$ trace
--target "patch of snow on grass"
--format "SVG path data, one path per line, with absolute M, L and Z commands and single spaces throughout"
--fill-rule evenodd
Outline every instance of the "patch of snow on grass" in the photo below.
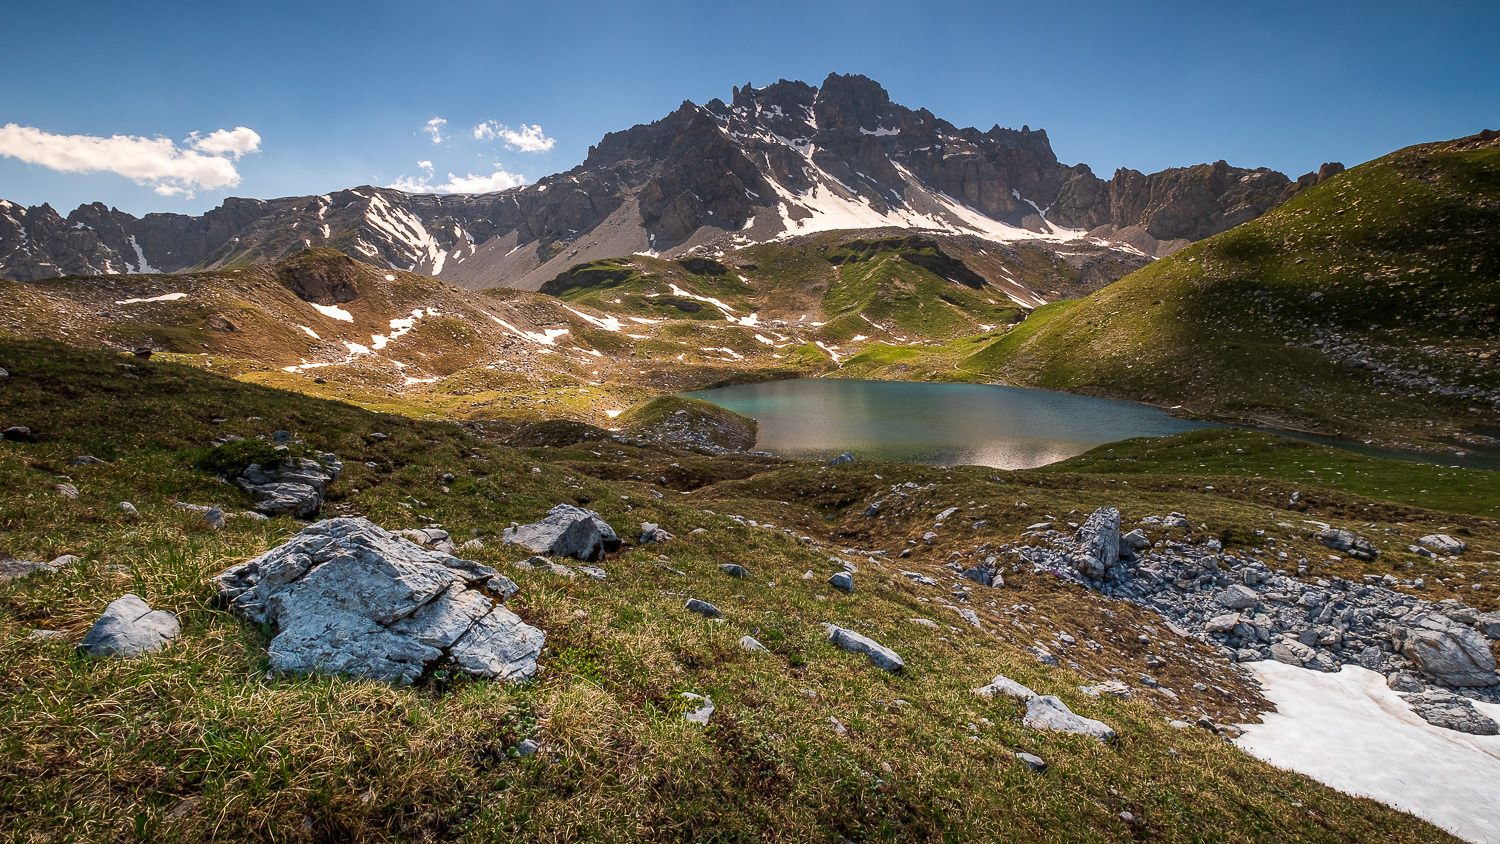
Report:
M 311 307 L 326 317 L 347 322 L 353 322 L 353 317 L 350 312 L 336 305 L 321 305 L 314 303 L 309 303 Z
M 436 377 L 421 378 L 409 377 L 404 377 L 404 386 L 410 386 L 418 384 L 429 384 L 434 383 L 439 379 Z
M 315 340 L 321 340 L 321 337 L 311 329 L 305 326 L 298 325 L 297 327 Z
M 569 333 L 569 329 L 546 329 L 542 332 L 535 332 L 525 331 L 516 327 L 511 324 L 492 315 L 486 314 L 495 322 L 504 328 L 522 339 L 548 346 L 553 346 L 557 337 Z
M 116 305 L 173 301 L 177 301 L 187 298 L 187 293 L 177 292 L 152 297 L 142 298 L 133 298 L 117 301 Z
M 617 409 L 613 410 L 606 410 L 605 413 L 607 417 L 612 419 L 617 417 L 623 413 L 623 409 Z
M 440 316 L 441 314 L 434 308 L 414 309 L 411 317 L 391 319 L 389 324 L 393 331 L 390 335 L 372 335 L 372 346 L 377 350 L 383 349 L 388 343 L 397 339 L 410 331 L 423 316 Z
M 668 283 L 673 294 L 679 296 L 712 304 L 724 314 L 726 320 L 733 322 L 738 322 L 739 318 L 734 310 L 716 298 L 702 296 L 688 292 L 674 283 Z
M 1334 675 L 1267 661 L 1246 664 L 1265 687 L 1264 695 L 1277 706 L 1277 711 L 1263 716 L 1263 725 L 1244 725 L 1245 734 L 1235 742 L 1244 750 L 1272 764 L 1308 775 L 1334 788 L 1357 795 L 1370 797 L 1425 819 L 1461 837 L 1477 842 L 1500 842 L 1500 800 L 1496 800 L 1500 771 L 1500 736 L 1474 736 L 1432 726 L 1413 713 L 1407 703 L 1387 687 L 1384 676 L 1350 664 Z M 1476 708 L 1492 718 L 1500 718 L 1500 705 L 1476 703 Z
M 622 331 L 623 327 L 618 318 L 611 316 L 602 319 L 594 317 L 565 305 L 563 307 L 587 322 L 601 329 L 618 333 Z
M 815 344 L 829 355 L 836 364 L 841 362 L 841 357 L 836 350 L 839 347 L 826 345 L 821 341 L 815 341 Z

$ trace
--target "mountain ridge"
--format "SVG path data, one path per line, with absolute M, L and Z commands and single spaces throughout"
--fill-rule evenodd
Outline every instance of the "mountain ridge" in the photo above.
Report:
M 22 281 L 61 276 L 225 268 L 278 259 L 312 246 L 328 246 L 379 265 L 428 274 L 471 289 L 502 285 L 531 290 L 574 264 L 638 252 L 677 256 L 839 228 L 901 227 L 977 235 L 996 241 L 1087 242 L 1158 256 L 1257 216 L 1321 177 L 1317 172 L 1294 182 L 1274 170 L 1234 168 L 1222 161 L 1148 174 L 1122 169 L 1106 182 L 1085 166 L 1058 163 L 1044 129 L 959 129 L 928 111 L 894 104 L 880 84 L 863 76 L 830 74 L 820 87 L 782 80 L 762 88 L 734 87 L 730 103 L 685 104 L 657 121 L 606 134 L 579 166 L 524 187 L 480 195 L 413 194 L 366 185 L 318 195 L 263 200 L 232 197 L 201 216 L 155 213 L 138 217 L 92 202 L 63 216 L 48 204 L 28 208 L 0 199 L 0 276 Z

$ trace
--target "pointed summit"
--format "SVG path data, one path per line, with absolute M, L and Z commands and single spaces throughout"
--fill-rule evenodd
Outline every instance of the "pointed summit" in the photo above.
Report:
M 200 217 L 153 213 L 141 219 L 96 205 L 79 209 L 65 221 L 49 208 L 0 207 L 0 274 L 28 280 L 59 275 L 188 270 L 271 261 L 310 247 L 331 246 L 358 260 L 438 276 L 464 286 L 510 285 L 530 290 L 576 263 L 639 252 L 682 254 L 839 229 L 891 228 L 974 236 L 998 243 L 1113 240 L 1124 253 L 1158 255 L 1262 213 L 1298 189 L 1281 174 L 1222 166 L 1204 168 L 1213 178 L 1194 181 L 1172 171 L 1149 176 L 1124 169 L 1107 183 L 1084 166 L 1059 163 L 1042 129 L 960 128 L 925 109 L 899 105 L 879 83 L 865 75 L 830 73 L 818 87 L 784 78 L 759 89 L 749 82 L 702 106 L 686 101 L 658 121 L 607 134 L 590 148 L 583 165 L 524 187 L 482 195 L 410 195 L 394 189 L 364 186 L 325 195 L 274 200 L 234 199 Z

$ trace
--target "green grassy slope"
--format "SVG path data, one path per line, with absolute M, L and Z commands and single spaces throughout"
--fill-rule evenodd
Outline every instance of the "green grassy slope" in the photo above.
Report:
M 771 327 L 807 329 L 816 340 L 843 345 L 858 336 L 918 344 L 947 341 L 1020 320 L 1024 311 L 968 265 L 972 263 L 993 274 L 996 259 L 976 260 L 978 253 L 959 259 L 944 250 L 958 247 L 917 236 L 872 237 L 858 233 L 834 232 L 786 243 L 765 244 L 734 251 L 720 261 L 696 257 L 670 261 L 640 255 L 581 264 L 543 285 L 540 291 L 574 303 L 629 317 L 719 321 L 727 314 L 705 298 L 719 300 L 738 320 L 753 315 Z M 1030 267 L 1039 259 L 1028 253 L 1003 265 L 1023 276 L 1041 274 L 1049 288 L 1076 284 L 1078 273 L 1055 259 L 1040 270 Z
M 1500 387 L 1496 337 L 1500 332 L 1500 140 L 1491 135 L 1408 148 L 1343 173 L 1308 190 L 1257 220 L 1193 245 L 1086 298 L 1040 308 L 1020 328 L 960 364 L 975 376 L 1058 389 L 1136 398 L 1214 416 L 1397 439 L 1463 436 L 1497 420 L 1493 399 Z
M 1021 575 L 975 604 L 989 624 L 970 627 L 889 564 L 858 557 L 857 592 L 844 596 L 821 583 L 844 543 L 894 548 L 948 505 L 991 512 L 988 532 L 962 541 L 1013 541 L 1036 514 L 1115 503 L 1135 515 L 1177 508 L 1242 532 L 1277 515 L 1261 506 L 1204 493 L 1138 491 L 1084 474 L 996 474 L 993 470 L 854 464 L 831 468 L 737 455 L 718 458 L 592 440 L 574 448 L 513 450 L 481 437 L 475 428 L 395 417 L 218 377 L 190 367 L 0 337 L 0 423 L 32 426 L 35 441 L 0 443 L 0 550 L 35 560 L 71 552 L 79 564 L 0 586 L 0 836 L 26 841 L 378 840 L 712 840 L 1363 841 L 1424 842 L 1453 840 L 1416 819 L 1256 762 L 1205 730 L 1173 730 L 1166 719 L 1199 706 L 1225 723 L 1253 712 L 1257 694 L 1199 643 L 1170 637 L 1155 617 L 1039 576 Z M 347 471 L 333 486 L 324 514 L 362 513 L 390 530 L 439 522 L 460 540 L 479 533 L 490 544 L 465 554 L 514 576 L 523 591 L 508 604 L 549 634 L 542 676 L 521 687 L 462 681 L 399 689 L 346 678 L 298 678 L 267 673 L 267 634 L 218 608 L 205 578 L 283 541 L 299 524 L 234 518 L 219 532 L 172 502 L 246 507 L 240 492 L 190 467 L 212 438 L 265 435 L 278 428 L 343 457 Z M 561 500 L 591 506 L 628 536 L 639 522 L 656 522 L 678 538 L 660 547 L 628 546 L 604 561 L 606 584 L 510 568 L 521 555 L 493 541 L 510 521 L 530 521 Z M 71 650 L 103 606 L 126 590 L 180 616 L 184 635 L 165 651 L 138 661 L 80 659 Z M 1001 672 L 1112 724 L 1121 736 L 1109 745 L 1022 728 L 1022 706 L 969 693 Z M 1144 692 L 1130 702 L 1078 693 L 1083 682 L 1142 673 L 1141 625 L 1151 624 L 1175 658 L 1157 674 L 1182 700 Z M 903 653 L 908 670 L 890 676 L 823 640 L 821 621 L 854 627 Z M 1066 628 L 1102 640 L 1100 649 L 1074 648 L 1078 668 L 1044 668 L 1020 648 Z M 911 481 L 911 514 L 861 520 L 867 495 Z M 707 730 L 682 722 L 682 691 L 708 694 L 719 708 Z M 900 564 L 938 573 L 959 539 L 945 539 Z M 681 610 L 686 593 L 717 603 L 726 619 L 708 623 Z M 1044 756 L 1051 768 L 1038 776 L 1014 758 L 1020 750 Z M 516 743 L 534 735 L 544 745 L 537 757 L 517 758 Z M 1474 523 L 1474 544 L 1495 548 L 1495 526 Z M 730 513 L 791 527 L 793 534 L 730 520 Z M 754 634 L 771 652 L 748 654 L 736 641 Z M 62 630 L 65 642 L 29 638 L 32 628 Z M 751 569 L 743 581 L 719 572 L 730 561 Z M 53 491 L 65 476 L 81 491 L 74 500 Z M 106 460 L 99 467 L 68 464 L 80 452 Z M 139 520 L 115 509 L 121 499 L 136 503 Z M 941 621 L 936 630 L 907 621 L 926 615 Z M 1225 693 L 1190 688 L 1206 676 Z
M 823 308 L 831 323 L 844 323 L 842 330 L 868 335 L 871 321 L 898 333 L 898 339 L 945 340 L 982 332 L 982 325 L 1010 324 L 1020 320 L 1024 312 L 988 286 L 986 281 L 962 262 L 946 254 L 937 243 L 925 238 L 912 236 L 868 239 L 858 238 L 843 242 L 823 255 L 837 269 L 823 299 Z

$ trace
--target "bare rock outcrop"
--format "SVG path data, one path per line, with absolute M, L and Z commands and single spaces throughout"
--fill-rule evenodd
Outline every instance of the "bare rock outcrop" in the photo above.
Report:
M 1500 675 L 1496 675 L 1496 661 L 1484 636 L 1474 629 L 1453 623 L 1447 617 L 1437 614 L 1428 614 L 1415 619 L 1407 619 L 1401 651 L 1425 676 L 1445 685 L 1455 687 L 1488 687 L 1500 684 Z
M 566 504 L 559 504 L 550 509 L 544 518 L 536 522 L 505 529 L 502 533 L 501 543 L 522 546 L 534 553 L 555 557 L 571 557 L 586 561 L 597 561 L 607 552 L 618 550 L 621 544 L 619 537 L 597 512 Z
M 304 458 L 290 459 L 278 464 L 264 466 L 258 463 L 252 463 L 233 480 L 236 484 L 257 499 L 255 510 L 267 515 L 290 515 L 300 518 L 309 518 L 320 509 L 328 486 L 342 473 L 343 464 L 334 454 L 322 454 L 317 461 Z
M 1086 578 L 1096 581 L 1104 581 L 1120 559 L 1120 511 L 1113 507 L 1105 507 L 1097 510 L 1089 516 L 1078 530 L 1075 539 L 1074 565 Z
M 278 632 L 269 645 L 272 667 L 283 672 L 346 674 L 408 684 L 435 670 L 450 669 L 481 677 L 518 681 L 533 677 L 546 636 L 499 603 L 519 590 L 514 583 L 487 566 L 420 547 L 359 517 L 330 519 L 308 527 L 281 546 L 213 578 L 232 611 L 251 622 L 272 625 Z

